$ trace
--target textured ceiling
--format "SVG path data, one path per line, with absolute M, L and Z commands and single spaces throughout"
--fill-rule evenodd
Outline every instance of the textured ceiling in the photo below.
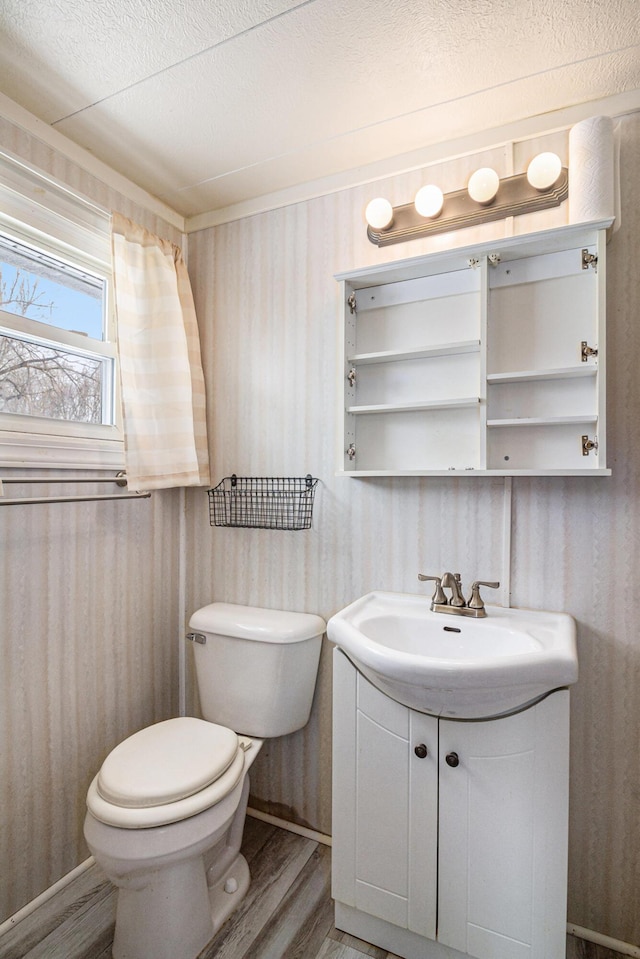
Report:
M 0 7 L 0 91 L 184 215 L 194 215 L 534 115 L 640 88 L 640 20 L 636 0 L 305 0 L 47 0 L 2 0 Z

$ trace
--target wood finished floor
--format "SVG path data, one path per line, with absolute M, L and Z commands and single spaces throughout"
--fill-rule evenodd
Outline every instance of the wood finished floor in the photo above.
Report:
M 330 849 L 326 846 L 248 817 L 242 850 L 249 863 L 252 877 L 251 885 L 243 904 L 201 953 L 198 959 L 378 959 L 398 959 L 390 953 L 336 930 L 333 924 L 333 905 L 330 895 Z M 115 904 L 115 892 L 98 867 L 94 865 L 0 938 L 0 959 L 111 959 Z M 567 959 L 624 959 L 619 954 L 572 937 L 567 937 Z

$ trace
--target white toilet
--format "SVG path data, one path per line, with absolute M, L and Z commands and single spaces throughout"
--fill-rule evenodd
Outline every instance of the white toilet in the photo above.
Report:
M 248 866 L 240 852 L 249 787 L 248 770 L 265 738 L 285 735 L 303 727 L 309 719 L 325 622 L 315 615 L 216 603 L 195 611 L 189 623 L 194 641 L 195 667 L 203 719 L 184 717 L 165 721 L 139 731 L 116 747 L 109 755 L 89 788 L 84 832 L 90 851 L 118 890 L 113 959 L 194 959 L 241 901 L 250 882 Z

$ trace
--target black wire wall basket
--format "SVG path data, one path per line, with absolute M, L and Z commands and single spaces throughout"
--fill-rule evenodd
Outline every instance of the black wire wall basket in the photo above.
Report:
M 210 525 L 217 526 L 287 530 L 303 530 L 311 527 L 314 496 L 318 480 L 310 475 L 293 478 L 269 477 L 239 477 L 234 474 L 224 478 L 215 488 L 208 490 L 209 500 Z

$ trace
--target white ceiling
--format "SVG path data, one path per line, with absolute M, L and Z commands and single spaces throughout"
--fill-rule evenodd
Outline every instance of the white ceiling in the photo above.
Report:
M 185 216 L 204 213 L 418 149 L 577 104 L 640 89 L 640 19 L 637 0 L 263 0 L 3 0 L 0 9 L 0 91 Z

